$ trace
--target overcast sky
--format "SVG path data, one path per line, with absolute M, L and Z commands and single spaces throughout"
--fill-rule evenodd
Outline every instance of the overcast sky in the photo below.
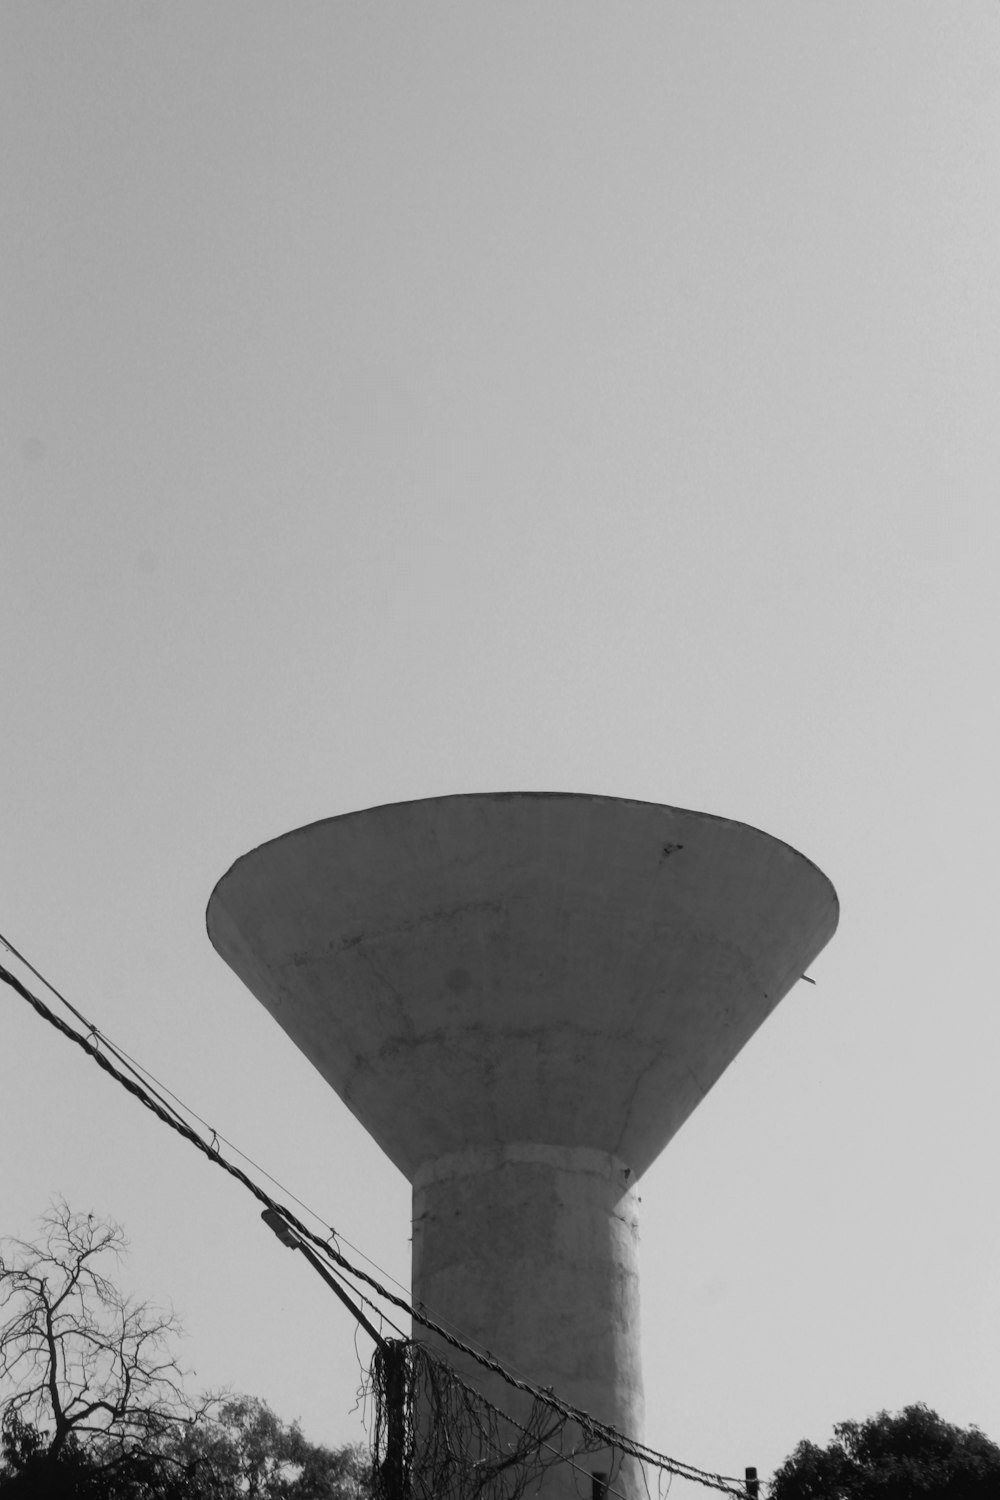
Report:
M 1000 6 L 899 0 L 660 0 L 660 4 L 76 3 L 7 0 L 0 11 L 2 383 L 2 737 L 0 929 L 118 1042 L 401 1283 L 408 1279 L 409 1187 L 207 943 L 202 914 L 215 880 L 249 847 L 311 820 L 393 800 L 465 791 L 547 789 L 637 797 L 739 818 L 792 843 L 831 876 L 842 901 L 840 933 L 643 1179 L 643 1318 L 649 1442 L 711 1470 L 772 1469 L 804 1435 L 825 1442 L 835 1421 L 919 1400 L 1000 1440 L 998 861 L 997 571 L 1000 527 Z M 256 1206 L 4 990 L 0 995 L 1 1232 L 27 1234 L 53 1194 L 124 1221 L 133 1243 L 129 1283 L 183 1314 L 196 1381 L 258 1393 L 323 1442 L 360 1435 L 354 1326 L 329 1292 L 258 1223 Z

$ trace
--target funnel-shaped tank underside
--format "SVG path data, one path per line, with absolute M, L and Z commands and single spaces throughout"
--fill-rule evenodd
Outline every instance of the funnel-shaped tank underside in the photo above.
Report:
M 208 908 L 208 932 L 218 951 L 294 1040 L 401 1170 L 412 1178 L 421 1163 L 472 1147 L 525 1140 L 611 1152 L 640 1175 L 835 931 L 838 909 L 834 889 L 818 869 L 792 848 L 746 825 L 696 812 L 599 796 L 515 793 L 448 797 L 388 805 L 319 822 L 263 845 L 239 860 L 217 886 Z

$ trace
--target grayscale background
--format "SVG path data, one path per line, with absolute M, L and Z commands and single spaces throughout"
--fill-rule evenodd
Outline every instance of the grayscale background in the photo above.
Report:
M 825 1443 L 834 1421 L 918 1401 L 1000 1437 L 1000 1317 L 997 586 L 1000 519 L 1000 7 L 985 0 L 783 0 L 611 3 L 53 3 L 7 0 L 0 10 L 2 473 L 0 477 L 0 929 L 111 1036 L 400 1283 L 408 1280 L 408 1186 L 208 945 L 203 910 L 216 879 L 249 847 L 310 820 L 398 799 L 492 789 L 580 790 L 671 803 L 748 821 L 802 849 L 838 886 L 842 927 L 812 975 L 786 999 L 643 1181 L 643 1282 L 648 1441 L 710 1470 L 769 1472 L 803 1436 Z M 123 1221 L 133 1241 L 127 1283 L 182 1313 L 195 1381 L 260 1394 L 317 1442 L 361 1436 L 354 1324 L 333 1296 L 259 1224 L 255 1205 L 5 991 L 0 997 L 0 1232 L 28 1235 L 52 1194 Z

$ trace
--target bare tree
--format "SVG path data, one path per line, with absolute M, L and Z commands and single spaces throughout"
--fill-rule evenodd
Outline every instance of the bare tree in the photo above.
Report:
M 181 1388 L 182 1373 L 171 1346 L 180 1329 L 175 1315 L 124 1296 L 105 1273 L 104 1267 L 121 1259 L 127 1244 L 119 1224 L 73 1211 L 58 1199 L 41 1221 L 42 1233 L 36 1244 L 6 1239 L 0 1252 L 0 1395 L 5 1433 L 31 1426 L 40 1435 L 48 1457 L 55 1461 L 69 1448 L 82 1445 L 102 1467 L 112 1468 L 140 1451 L 155 1452 L 165 1434 L 197 1416 Z

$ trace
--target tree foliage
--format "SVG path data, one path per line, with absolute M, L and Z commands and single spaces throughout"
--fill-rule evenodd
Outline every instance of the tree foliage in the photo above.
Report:
M 863 1422 L 841 1422 L 834 1427 L 835 1438 L 825 1449 L 805 1440 L 775 1473 L 769 1492 L 770 1500 L 996 1500 L 1000 1493 L 1000 1448 L 975 1427 L 963 1429 L 948 1423 L 922 1403 L 893 1414 L 883 1411 Z
M 362 1500 L 370 1494 L 368 1481 L 371 1462 L 356 1445 L 334 1450 L 307 1442 L 296 1422 L 286 1426 L 263 1400 L 246 1396 L 231 1396 L 220 1400 L 206 1417 L 171 1437 L 167 1448 L 176 1470 L 190 1476 L 189 1494 L 201 1500 L 223 1500 L 236 1495 L 251 1500 Z
M 123 1296 L 107 1272 L 124 1254 L 126 1243 L 120 1225 L 75 1212 L 59 1200 L 43 1219 L 39 1242 L 7 1241 L 0 1257 L 0 1495 L 5 1500 L 361 1500 L 369 1494 L 367 1461 L 358 1448 L 330 1449 L 307 1442 L 297 1424 L 285 1425 L 262 1400 L 246 1396 L 188 1397 L 172 1345 L 179 1328 L 175 1315 Z

